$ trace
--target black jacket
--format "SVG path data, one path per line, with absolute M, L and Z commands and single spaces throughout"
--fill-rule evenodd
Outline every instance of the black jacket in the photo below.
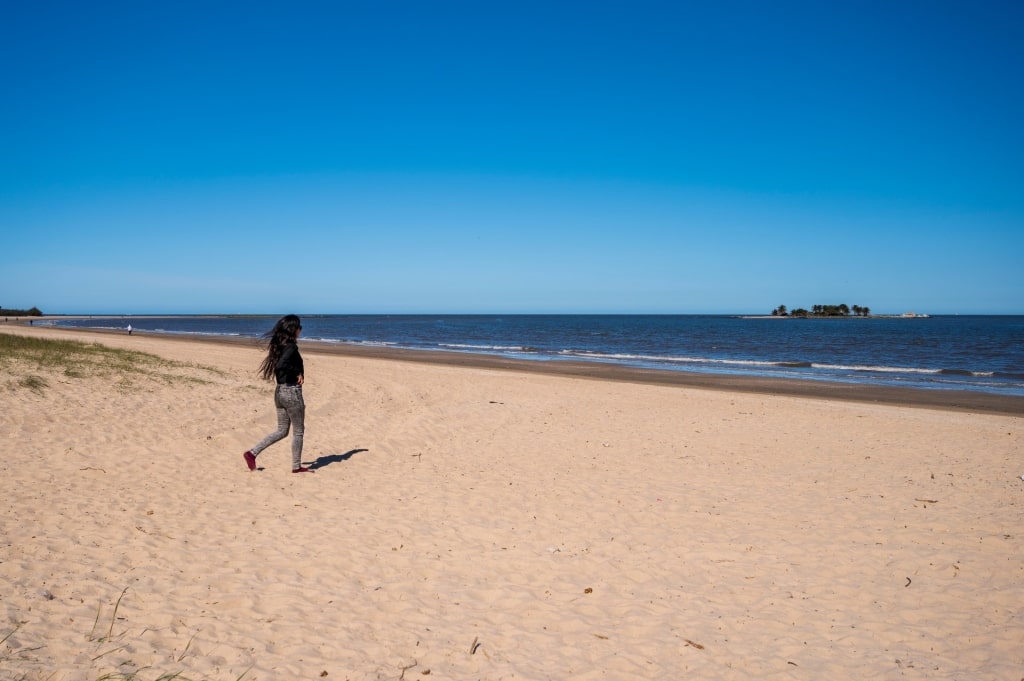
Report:
M 281 356 L 277 362 L 275 368 L 276 380 L 278 384 L 290 385 L 293 386 L 298 384 L 298 377 L 304 374 L 303 362 L 297 344 L 293 342 L 285 345 Z

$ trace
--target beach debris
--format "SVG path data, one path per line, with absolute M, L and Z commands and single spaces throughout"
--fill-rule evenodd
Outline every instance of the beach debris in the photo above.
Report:
M 586 594 L 590 594 L 593 593 L 593 588 L 589 587 L 588 587 L 584 589 L 584 593 Z
M 55 596 L 47 589 L 42 589 L 39 594 L 43 599 L 48 600 L 54 600 Z
M 112 631 L 117 618 L 117 613 L 120 606 L 121 602 L 128 590 L 128 587 L 125 587 L 118 598 L 115 604 L 107 634 L 105 637 L 96 637 L 94 636 L 101 612 L 102 604 L 97 608 L 96 617 L 93 624 L 93 628 L 87 638 L 91 641 L 106 642 L 110 641 L 112 636 Z M 108 651 L 102 655 L 105 655 L 115 651 Z
M 176 658 L 179 663 L 185 657 L 189 650 L 192 644 L 195 639 L 196 634 L 193 634 L 189 639 L 184 649 L 181 654 Z
M 938 503 L 938 500 L 915 498 L 915 501 L 933 504 Z
M 325 677 L 328 676 L 328 672 L 325 670 L 321 672 L 319 676 L 321 677 Z
M 697 643 L 689 639 L 684 639 L 687 646 L 693 647 L 699 650 L 704 650 L 705 646 L 699 643 Z
M 6 643 L 20 628 L 23 624 L 17 624 L 15 628 L 2 638 L 0 638 L 0 644 Z
M 469 649 L 469 654 L 474 655 L 477 651 L 481 644 L 478 637 L 474 637 L 474 639 Z
M 906 581 L 905 588 L 910 586 L 912 582 L 911 578 L 907 576 Z

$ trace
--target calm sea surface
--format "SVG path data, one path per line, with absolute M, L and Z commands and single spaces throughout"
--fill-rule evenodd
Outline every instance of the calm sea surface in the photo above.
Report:
M 939 389 L 971 390 L 1010 395 L 1024 395 L 1024 316 L 935 316 L 927 318 L 878 318 L 792 319 L 722 316 L 662 315 L 312 315 L 303 317 L 303 342 L 384 346 L 444 352 L 482 353 L 541 361 L 580 360 L 670 370 Z M 276 317 L 203 317 L 173 316 L 57 320 L 53 324 L 66 327 L 123 328 L 130 322 L 134 329 L 150 333 L 258 337 L 273 326 Z

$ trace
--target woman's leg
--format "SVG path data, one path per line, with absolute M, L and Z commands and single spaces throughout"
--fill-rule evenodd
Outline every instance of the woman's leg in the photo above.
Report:
M 293 470 L 301 469 L 301 463 L 304 435 L 304 420 L 305 406 L 301 386 L 284 387 L 281 392 L 281 404 L 285 410 L 293 428 L 292 433 L 292 450 Z
M 286 437 L 288 433 L 291 420 L 288 410 L 282 401 L 282 388 L 280 385 L 275 391 L 275 402 L 277 418 L 277 429 L 268 435 L 250 450 L 254 457 L 271 445 Z

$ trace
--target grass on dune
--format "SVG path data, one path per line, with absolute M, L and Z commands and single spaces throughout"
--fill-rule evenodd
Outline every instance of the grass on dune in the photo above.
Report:
M 204 376 L 221 373 L 215 369 L 194 364 L 169 360 L 141 351 L 113 348 L 97 343 L 87 343 L 78 341 L 40 338 L 0 333 L 0 370 L 8 376 L 7 386 L 14 389 L 21 388 L 42 392 L 50 383 L 47 377 L 60 376 L 73 379 L 95 377 L 116 377 L 121 386 L 131 385 L 131 377 L 144 377 L 170 382 L 210 383 Z
M 123 670 L 107 672 L 95 678 L 95 681 L 199 681 L 180 672 L 161 672 L 149 666 L 132 669 L 135 665 L 129 660 L 121 660 L 114 663 Z M 113 628 L 118 614 L 116 605 L 106 636 L 94 637 L 96 622 L 93 627 L 94 631 L 84 638 L 82 645 L 95 644 L 94 650 L 82 650 L 95 663 L 101 659 L 124 650 L 125 645 L 119 645 L 129 634 L 128 630 L 112 637 Z M 15 626 L 4 636 L 0 639 L 0 671 L 23 662 L 30 663 L 33 659 L 32 653 L 47 647 L 43 645 L 23 649 L 16 644 L 11 644 L 7 641 L 21 629 L 24 623 Z M 26 672 L 8 678 L 12 681 L 32 681 L 36 679 L 52 679 L 56 673 L 45 676 L 30 676 Z M 182 652 L 171 654 L 175 661 L 180 664 L 185 657 L 189 655 L 189 649 L 196 635 L 192 635 Z M 252 668 L 252 666 L 233 680 L 242 681 Z M 112 645 L 118 646 L 101 652 L 102 648 Z M 126 587 L 121 597 L 128 591 Z M 97 611 L 97 623 L 100 617 Z M 110 661 L 106 659 L 102 665 Z

